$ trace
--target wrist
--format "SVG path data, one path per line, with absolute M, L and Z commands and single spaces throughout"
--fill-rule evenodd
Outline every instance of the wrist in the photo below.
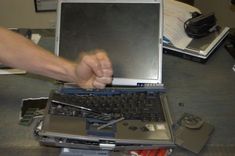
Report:
M 76 83 L 77 83 L 78 80 L 77 79 L 76 69 L 77 65 L 76 63 L 69 63 L 67 66 L 66 72 L 66 76 L 69 82 Z

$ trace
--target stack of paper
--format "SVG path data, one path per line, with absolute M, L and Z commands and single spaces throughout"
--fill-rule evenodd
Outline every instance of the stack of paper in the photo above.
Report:
M 194 7 L 184 3 L 173 0 L 165 0 L 164 9 L 164 37 L 168 39 L 174 46 L 181 49 L 185 49 L 187 46 L 192 40 L 192 38 L 188 37 L 184 30 L 184 22 L 189 19 L 192 18 L 192 12 L 194 12 L 196 11 L 200 13 L 200 10 Z

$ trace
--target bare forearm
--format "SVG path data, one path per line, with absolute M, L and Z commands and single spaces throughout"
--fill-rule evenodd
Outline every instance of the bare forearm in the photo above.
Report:
M 0 62 L 3 62 L 2 63 L 10 66 L 19 68 L 24 69 L 30 72 L 47 76 L 53 78 L 66 81 L 72 82 L 76 81 L 75 70 L 75 66 L 74 64 L 63 59 L 55 56 L 46 50 L 36 45 L 30 41 L 23 37 L 19 35 L 0 27 Z

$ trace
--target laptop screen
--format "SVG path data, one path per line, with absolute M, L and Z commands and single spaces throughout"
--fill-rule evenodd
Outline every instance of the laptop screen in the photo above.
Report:
M 59 28 L 59 39 L 58 52 L 60 56 L 70 60 L 76 60 L 79 56 L 79 52 L 90 51 L 96 49 L 104 49 L 108 54 L 113 64 L 114 74 L 114 78 L 142 79 L 147 80 L 155 80 L 161 78 L 161 55 L 159 51 L 160 47 L 160 36 L 159 32 L 160 18 L 160 3 L 84 3 L 66 2 L 61 4 Z

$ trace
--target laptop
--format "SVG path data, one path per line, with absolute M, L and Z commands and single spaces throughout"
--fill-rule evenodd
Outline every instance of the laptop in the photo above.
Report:
M 94 149 L 119 150 L 170 147 L 174 146 L 174 140 L 172 132 L 172 123 L 171 115 L 162 81 L 162 0 L 59 0 L 57 12 L 58 14 L 56 32 L 56 54 L 69 60 L 75 60 L 79 57 L 79 52 L 89 51 L 95 49 L 105 49 L 113 64 L 114 73 L 112 85 L 104 89 L 83 89 L 67 85 L 63 85 L 60 89 L 52 91 L 49 97 L 44 117 L 35 130 L 35 134 L 42 144 L 61 147 L 75 148 Z M 130 112 L 129 107 L 134 108 L 135 112 Z
M 221 43 L 228 34 L 229 32 L 229 27 L 223 27 L 225 28 L 220 28 L 220 30 L 214 32 L 209 34 L 209 35 L 199 39 L 193 39 L 188 45 L 185 49 L 178 48 L 173 45 L 174 44 L 168 43 L 164 43 L 163 46 L 163 52 L 166 54 L 170 54 L 190 60 L 197 62 L 203 63 L 207 62 L 207 61 L 212 54 L 216 51 L 216 49 Z

